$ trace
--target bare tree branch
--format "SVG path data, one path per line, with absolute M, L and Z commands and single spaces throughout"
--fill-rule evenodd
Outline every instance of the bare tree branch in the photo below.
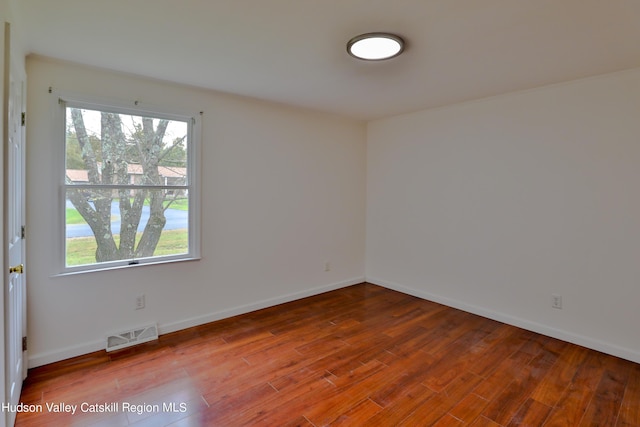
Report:
M 179 196 L 179 191 L 170 196 L 165 189 L 154 190 L 122 188 L 118 190 L 104 189 L 91 190 L 92 202 L 87 197 L 86 190 L 78 189 L 68 190 L 67 196 L 93 231 L 97 243 L 96 262 L 153 256 L 166 222 L 165 211 Z M 91 184 L 114 185 L 165 185 L 159 170 L 159 162 L 173 149 L 184 142 L 187 136 L 176 139 L 169 147 L 164 147 L 163 141 L 170 120 L 157 120 L 155 127 L 153 118 L 142 117 L 140 122 L 131 120 L 135 131 L 125 134 L 121 114 L 101 112 L 100 156 L 102 161 L 99 162 L 84 124 L 82 109 L 71 109 L 71 116 L 77 138 L 81 149 L 82 157 Z M 114 198 L 118 198 L 120 219 L 119 248 L 111 227 L 111 215 Z M 142 168 L 139 182 L 132 182 L 132 171 L 128 162 L 132 158 L 140 162 L 138 168 Z M 141 235 L 137 232 L 145 204 L 145 200 L 149 201 L 149 218 Z M 127 151 L 132 143 L 136 147 L 137 155 Z M 71 180 L 67 176 L 67 183 L 71 185 Z

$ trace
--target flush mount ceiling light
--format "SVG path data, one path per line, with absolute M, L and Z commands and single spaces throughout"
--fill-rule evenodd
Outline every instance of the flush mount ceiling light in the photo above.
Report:
M 404 40 L 395 34 L 375 32 L 377 33 L 368 33 L 357 36 L 351 39 L 347 44 L 347 50 L 350 55 L 359 59 L 371 61 L 376 61 L 390 59 L 395 57 L 402 53 L 404 49 Z

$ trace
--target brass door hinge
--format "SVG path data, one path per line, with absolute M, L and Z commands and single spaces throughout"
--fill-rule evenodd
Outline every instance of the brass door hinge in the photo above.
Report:
M 25 336 L 23 337 L 22 338 L 22 352 L 27 351 L 27 337 Z

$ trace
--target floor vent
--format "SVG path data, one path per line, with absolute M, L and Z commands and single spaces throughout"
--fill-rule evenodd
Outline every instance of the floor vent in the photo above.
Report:
M 158 339 L 158 334 L 157 327 L 155 324 L 146 326 L 123 332 L 111 335 L 107 337 L 106 348 L 107 352 L 124 348 L 151 341 Z

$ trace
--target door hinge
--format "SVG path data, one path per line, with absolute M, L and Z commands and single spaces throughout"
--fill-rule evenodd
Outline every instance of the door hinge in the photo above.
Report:
M 26 233 L 26 228 L 23 224 L 23 226 L 21 226 L 21 239 L 25 239 Z
M 23 337 L 22 338 L 22 352 L 27 351 L 27 337 L 25 336 Z
M 26 120 L 26 112 L 22 112 L 21 115 L 21 125 L 24 126 L 25 126 Z

